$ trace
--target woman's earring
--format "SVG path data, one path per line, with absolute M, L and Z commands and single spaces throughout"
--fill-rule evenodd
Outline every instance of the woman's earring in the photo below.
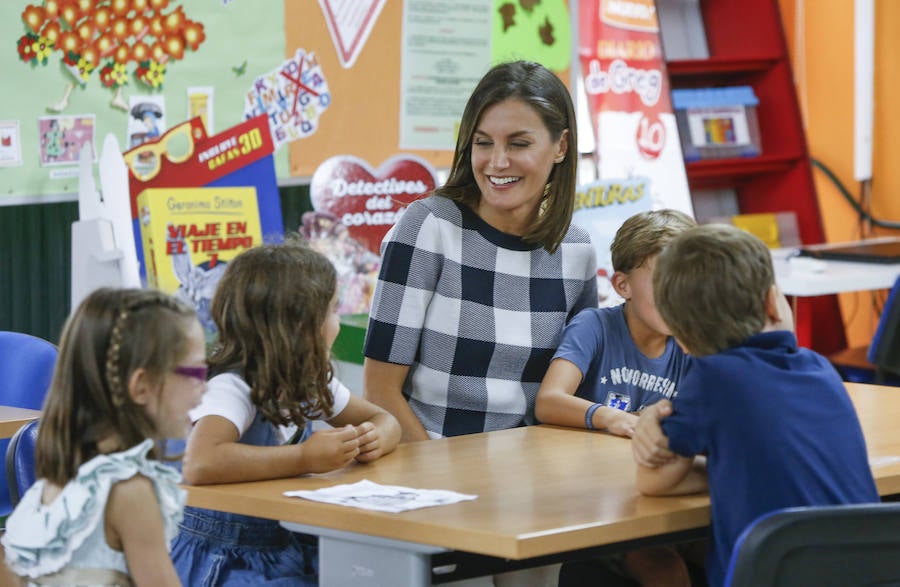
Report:
M 547 198 L 551 189 L 551 185 L 552 185 L 549 181 L 545 186 L 544 188 L 542 198 Z
M 560 155 L 562 156 L 557 157 L 554 161 L 555 164 L 561 163 L 565 158 L 565 155 Z

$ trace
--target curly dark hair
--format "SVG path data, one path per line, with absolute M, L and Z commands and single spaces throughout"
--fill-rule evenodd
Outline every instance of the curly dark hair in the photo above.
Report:
M 212 374 L 235 370 L 251 387 L 251 399 L 267 420 L 278 425 L 295 424 L 302 427 L 308 420 L 321 416 L 330 417 L 334 401 L 329 389 L 333 373 L 327 346 L 321 334 L 323 323 L 336 290 L 336 272 L 329 260 L 298 238 L 279 244 L 264 244 L 245 251 L 230 261 L 212 299 L 211 314 L 219 333 L 209 359 Z

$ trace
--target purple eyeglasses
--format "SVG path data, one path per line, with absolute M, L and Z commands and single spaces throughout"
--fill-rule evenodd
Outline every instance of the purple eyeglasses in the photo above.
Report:
M 208 366 L 177 366 L 172 370 L 177 374 L 196 379 L 205 382 L 208 374 Z

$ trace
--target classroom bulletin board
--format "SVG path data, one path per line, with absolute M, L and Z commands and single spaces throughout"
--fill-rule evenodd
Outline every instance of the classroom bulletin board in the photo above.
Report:
M 404 65 L 402 49 L 404 38 L 411 31 L 403 29 L 404 1 L 388 0 L 384 2 L 354 63 L 349 67 L 342 66 L 339 52 L 320 6 L 329 3 L 324 0 L 293 0 L 285 5 L 285 33 L 287 47 L 299 47 L 315 53 L 327 77 L 333 100 L 328 111 L 322 116 L 320 133 L 291 144 L 291 175 L 311 176 L 320 162 L 332 155 L 350 153 L 375 165 L 400 151 L 401 69 Z M 442 5 L 454 4 L 446 10 L 457 16 L 469 6 L 474 15 L 487 3 L 488 29 L 490 37 L 489 63 L 518 58 L 538 61 L 557 72 L 567 83 L 571 44 L 570 20 L 567 0 L 544 0 L 537 2 L 526 0 L 445 0 L 428 3 L 428 9 L 439 18 Z M 415 154 L 439 168 L 451 165 L 455 143 L 450 142 L 444 150 L 403 149 L 404 153 Z M 448 23 L 443 30 L 452 35 L 464 33 Z M 349 0 L 336 0 L 333 5 L 347 4 Z M 359 5 L 379 3 L 360 0 Z
M 329 104 L 320 114 L 314 131 L 282 146 L 275 154 L 276 174 L 281 182 L 308 179 L 319 165 L 333 155 L 353 155 L 376 166 L 400 152 L 419 156 L 438 168 L 447 168 L 452 160 L 453 140 L 442 149 L 402 149 L 399 136 L 404 34 L 404 6 L 408 1 L 458 13 L 468 7 L 482 15 L 488 3 L 489 65 L 505 59 L 524 58 L 542 62 L 568 82 L 571 47 L 568 0 L 428 0 L 233 0 L 79 0 L 78 4 L 102 7 L 116 2 L 134 7 L 158 4 L 165 15 L 179 9 L 184 17 L 202 25 L 202 43 L 167 64 L 164 80 L 156 90 L 138 80 L 131 65 L 121 93 L 125 102 L 145 100 L 164 109 L 164 127 L 152 131 L 161 133 L 190 117 L 188 91 L 197 87 L 210 89 L 212 134 L 242 122 L 255 81 L 276 71 L 301 50 L 327 77 Z M 70 136 L 92 136 L 95 152 L 109 132 L 115 135 L 124 151 L 132 145 L 135 120 L 131 113 L 110 105 L 115 93 L 101 83 L 100 66 L 70 92 L 65 110 L 51 113 L 73 78 L 59 51 L 52 51 L 44 65 L 22 62 L 17 41 L 29 30 L 23 15 L 30 4 L 41 9 L 50 2 L 62 6 L 74 0 L 7 0 L 0 4 L 0 63 L 4 76 L 5 90 L 0 98 L 0 204 L 77 192 L 76 166 L 46 144 L 61 130 L 50 119 L 64 117 L 63 125 Z M 344 46 L 335 39 L 341 23 L 328 15 L 358 16 L 364 8 L 372 13 L 352 47 L 346 41 L 352 37 L 352 27 L 345 29 Z M 20 155 L 4 149 L 6 133 L 13 133 Z
M 10 165 L 0 160 L 0 206 L 4 199 L 19 201 L 78 192 L 77 165 L 67 165 L 57 161 L 41 161 L 42 156 L 46 159 L 45 135 L 51 118 L 74 119 L 82 137 L 92 130 L 95 155 L 109 132 L 113 132 L 124 152 L 129 146 L 129 124 L 133 129 L 135 122 L 130 113 L 110 105 L 115 93 L 100 82 L 100 66 L 90 72 L 84 85 L 76 85 L 68 97 L 68 105 L 61 113 L 47 110 L 58 102 L 73 78 L 63 62 L 61 51 L 52 51 L 45 65 L 22 62 L 16 43 L 28 30 L 22 16 L 28 5 L 43 7 L 42 0 L 4 0 L 0 5 L 0 67 L 4 75 L 4 90 L 0 96 L 0 137 L 12 123 L 17 123 L 22 163 Z M 122 88 L 122 98 L 126 103 L 140 97 L 163 104 L 165 126 L 169 129 L 188 118 L 188 87 L 212 88 L 212 134 L 243 121 L 243 99 L 256 72 L 269 71 L 285 58 L 283 0 L 267 0 L 263 3 L 247 0 L 169 0 L 161 13 L 168 14 L 180 8 L 185 18 L 201 24 L 204 38 L 195 51 L 185 47 L 182 58 L 168 62 L 161 86 L 154 90 L 136 78 L 133 63 L 127 66 L 127 82 Z M 276 170 L 280 176 L 288 176 L 287 153 L 279 153 L 276 159 Z M 110 3 L 94 0 L 95 9 Z

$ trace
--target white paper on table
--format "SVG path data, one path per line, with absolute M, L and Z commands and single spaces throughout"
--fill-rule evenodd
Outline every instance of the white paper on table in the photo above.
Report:
M 285 496 L 302 498 L 320 502 L 386 512 L 397 513 L 409 510 L 451 504 L 467 500 L 475 500 L 477 496 L 446 490 L 431 490 L 378 484 L 367 480 L 363 480 L 353 484 L 347 484 L 314 490 L 300 490 L 283 492 Z

